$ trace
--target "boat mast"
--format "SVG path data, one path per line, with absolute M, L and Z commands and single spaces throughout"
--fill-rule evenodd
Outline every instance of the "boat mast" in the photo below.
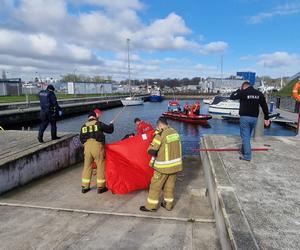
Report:
M 130 98 L 131 96 L 131 91 L 132 93 L 131 88 L 131 75 L 130 60 L 130 40 L 131 39 L 127 38 L 127 44 L 128 60 L 128 79 L 130 94 Z
M 221 88 L 223 88 L 223 55 L 221 55 Z

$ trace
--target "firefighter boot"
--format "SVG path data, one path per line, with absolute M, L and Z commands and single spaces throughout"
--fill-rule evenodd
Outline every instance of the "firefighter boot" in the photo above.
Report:
M 156 209 L 148 209 L 144 206 L 141 206 L 140 209 L 140 211 L 147 212 L 156 212 Z
M 82 193 L 86 193 L 90 191 L 90 187 L 82 187 Z
M 108 191 L 107 187 L 103 187 L 101 188 L 97 188 L 97 193 L 100 194 L 101 194 Z

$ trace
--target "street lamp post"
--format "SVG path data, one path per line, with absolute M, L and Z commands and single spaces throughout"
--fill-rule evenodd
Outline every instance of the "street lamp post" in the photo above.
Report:
M 73 72 L 73 78 L 74 76 L 73 80 L 74 92 L 76 98 L 76 88 L 75 84 L 76 80 L 76 73 L 77 69 L 75 68 Z

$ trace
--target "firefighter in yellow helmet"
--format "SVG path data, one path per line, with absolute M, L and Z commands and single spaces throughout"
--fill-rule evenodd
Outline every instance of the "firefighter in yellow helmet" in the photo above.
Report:
M 157 129 L 155 133 L 154 137 L 148 149 L 148 153 L 153 156 L 150 162 L 150 166 L 154 168 L 155 171 L 151 180 L 148 197 L 145 206 L 141 206 L 139 210 L 146 212 L 153 212 L 157 210 L 160 199 L 161 191 L 163 191 L 163 201 L 160 205 L 169 211 L 173 209 L 174 193 L 173 195 L 176 179 L 176 173 L 182 170 L 182 158 L 180 137 L 176 130 L 168 126 L 167 120 L 163 117 L 160 117 L 157 122 Z
M 112 123 L 107 125 L 97 120 L 101 113 L 101 112 L 95 111 L 91 111 L 88 116 L 88 121 L 81 127 L 80 138 L 81 143 L 84 144 L 84 166 L 82 174 L 82 193 L 87 193 L 90 189 L 90 185 L 92 174 L 92 167 L 91 165 L 94 160 L 97 166 L 97 193 L 103 193 L 107 191 L 105 180 L 105 150 L 104 152 L 105 137 L 104 133 L 113 133 L 114 127 Z

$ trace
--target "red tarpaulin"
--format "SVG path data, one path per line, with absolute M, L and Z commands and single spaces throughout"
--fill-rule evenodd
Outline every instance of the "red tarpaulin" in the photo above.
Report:
M 105 162 L 106 168 L 105 172 L 106 176 L 106 183 L 107 187 L 112 193 L 117 194 L 126 194 L 135 190 L 139 190 L 148 188 L 153 174 L 153 169 L 149 167 L 149 162 L 151 157 L 147 153 L 147 149 L 152 139 L 153 131 L 149 132 L 149 133 L 141 135 L 137 135 L 121 141 L 110 144 L 105 145 L 106 153 L 106 158 Z

